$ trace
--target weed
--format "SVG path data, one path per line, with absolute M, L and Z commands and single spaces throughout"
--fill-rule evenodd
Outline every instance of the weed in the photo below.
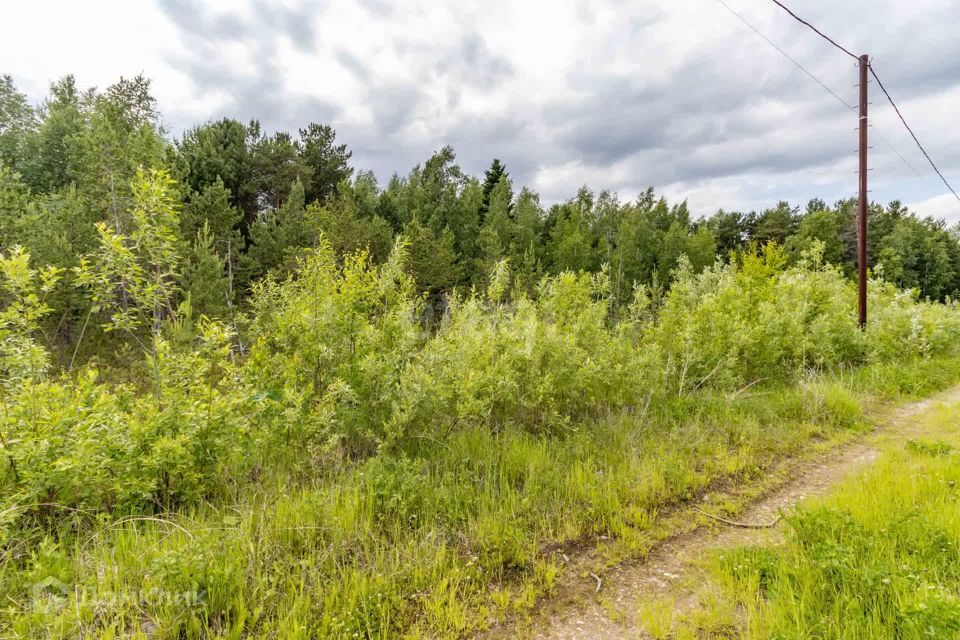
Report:
M 260 284 L 244 331 L 252 343 L 246 356 L 230 349 L 234 330 L 203 321 L 193 342 L 156 336 L 145 364 L 150 384 L 117 384 L 88 370 L 61 377 L 27 366 L 22 385 L 0 389 L 0 431 L 3 435 L 0 579 L 0 632 L 15 637 L 70 638 L 79 633 L 158 637 L 452 637 L 526 611 L 554 587 L 562 567 L 542 549 L 609 538 L 621 553 L 643 553 L 666 508 L 697 498 L 717 484 L 751 482 L 779 459 L 863 429 L 866 399 L 927 393 L 960 377 L 953 351 L 960 323 L 952 308 L 923 303 L 878 285 L 874 306 L 881 345 L 873 349 L 854 323 L 851 286 L 832 268 L 784 267 L 775 247 L 696 274 L 683 267 L 672 290 L 658 306 L 611 325 L 606 275 L 562 274 L 544 279 L 534 296 L 492 285 L 487 299 L 476 293 L 456 297 L 435 333 L 426 332 L 417 320 L 421 303 L 403 269 L 404 244 L 380 267 L 359 254 L 340 262 L 324 242 L 288 280 Z M 842 541 L 815 551 L 834 564 L 817 569 L 843 579 L 861 549 L 859 522 L 822 514 L 819 520 L 794 519 L 796 531 L 833 531 Z M 944 595 L 912 596 L 899 624 L 949 627 L 950 604 Z M 931 514 L 920 514 L 897 529 L 925 554 L 953 530 Z M 762 594 L 774 594 L 782 585 L 775 560 L 744 556 L 740 564 L 764 568 Z M 878 572 L 850 584 L 873 589 Z M 930 464 L 947 464 L 954 456 L 926 456 Z M 750 581 L 755 570 L 729 580 Z
M 874 467 L 842 486 L 834 495 L 816 503 L 803 506 L 787 518 L 790 528 L 786 545 L 772 548 L 747 547 L 721 553 L 715 566 L 715 576 L 727 593 L 726 607 L 742 606 L 743 618 L 738 625 L 744 637 L 901 638 L 956 637 L 960 630 L 960 536 L 956 483 L 960 477 L 960 462 L 949 454 L 960 435 L 956 427 L 957 407 L 939 411 L 927 429 L 949 440 L 911 440 L 902 446 L 893 446 Z

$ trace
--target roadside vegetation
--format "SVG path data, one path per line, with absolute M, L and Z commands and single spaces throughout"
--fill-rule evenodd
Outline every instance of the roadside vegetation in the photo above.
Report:
M 641 288 L 628 320 L 610 323 L 604 277 L 569 273 L 543 280 L 535 300 L 507 288 L 508 269 L 501 265 L 487 294 L 457 297 L 437 329 L 425 332 L 415 310 L 419 301 L 403 271 L 403 244 L 382 267 L 372 267 L 360 253 L 339 266 L 323 244 L 299 265 L 296 278 L 259 287 L 242 358 L 233 351 L 229 327 L 203 320 L 190 344 L 174 343 L 157 330 L 139 367 L 139 384 L 114 382 L 91 365 L 70 375 L 43 371 L 43 352 L 22 323 L 43 313 L 41 298 L 51 276 L 31 270 L 23 253 L 3 259 L 4 284 L 21 306 L 5 325 L 7 353 L 2 422 L 5 441 L 3 592 L 8 632 L 24 636 L 72 637 L 81 626 L 103 635 L 197 636 L 388 637 L 400 634 L 452 636 L 531 606 L 562 570 L 558 557 L 541 552 L 548 545 L 613 536 L 641 552 L 662 508 L 690 498 L 716 481 L 748 481 L 776 458 L 861 425 L 861 393 L 922 393 L 956 378 L 957 360 L 947 360 L 960 330 L 960 319 L 951 307 L 917 301 L 880 281 L 872 282 L 873 323 L 865 335 L 854 326 L 852 287 L 837 271 L 812 261 L 786 269 L 776 246 L 694 274 L 682 268 L 659 309 L 651 307 Z
M 564 570 L 555 548 L 612 539 L 624 554 L 642 554 L 658 534 L 664 512 L 717 485 L 757 480 L 780 458 L 862 430 L 866 402 L 926 394 L 960 379 L 960 317 L 945 288 L 913 287 L 879 267 L 870 282 L 870 324 L 864 333 L 855 325 L 855 289 L 828 243 L 811 235 L 802 243 L 742 229 L 729 251 L 701 251 L 711 231 L 651 194 L 626 207 L 587 194 L 543 213 L 530 193 L 514 198 L 500 167 L 486 185 L 461 173 L 446 150 L 383 191 L 345 165 L 349 155 L 328 127 L 308 126 L 297 143 L 225 122 L 200 127 L 172 145 L 163 137 L 145 81 L 137 78 L 97 94 L 58 82 L 49 104 L 0 137 L 0 244 L 0 635 L 16 637 L 267 638 L 454 637 L 528 610 Z M 535 232 L 520 244 L 496 244 L 495 224 L 521 234 L 524 219 Z M 946 246 L 932 242 L 903 249 L 943 257 L 942 273 L 954 277 Z M 605 235 L 602 211 L 621 218 L 617 228 L 643 237 Z M 6 114 L 22 105 L 6 81 Z M 938 242 L 954 237 L 937 226 Z M 453 214 L 475 216 L 460 226 Z
M 720 552 L 712 565 L 712 575 L 721 592 L 705 612 L 676 631 L 676 637 L 817 638 L 953 638 L 960 634 L 960 546 L 957 486 L 960 481 L 960 460 L 958 456 L 960 407 L 953 405 L 932 413 L 918 436 L 890 444 L 878 462 L 845 483 L 829 497 L 803 505 L 785 517 L 788 528 L 786 544 L 773 547 L 746 547 Z

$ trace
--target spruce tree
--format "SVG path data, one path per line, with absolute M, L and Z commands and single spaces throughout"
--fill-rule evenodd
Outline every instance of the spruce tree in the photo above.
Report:
M 495 158 L 490 167 L 485 173 L 485 178 L 483 186 L 483 191 L 482 204 L 480 210 L 480 223 L 482 226 L 490 207 L 490 202 L 491 196 L 501 180 L 506 180 L 509 184 L 509 176 L 505 167 L 498 158 Z M 512 215 L 513 204 L 512 206 L 513 195 L 511 187 L 509 194 L 508 214 Z
M 251 228 L 251 245 L 247 254 L 248 262 L 247 268 L 249 279 L 255 279 L 273 270 L 277 276 L 282 276 L 295 266 L 297 256 L 302 254 L 304 248 L 316 246 L 318 229 L 305 217 L 304 186 L 298 178 L 292 183 L 288 196 L 282 206 L 276 209 L 269 209 L 259 216 Z
M 189 297 L 192 308 L 196 314 L 223 318 L 227 317 L 232 301 L 231 284 L 226 272 L 226 260 L 216 251 L 215 238 L 208 224 L 204 223 L 203 227 L 197 231 L 190 250 L 187 254 L 182 274 L 182 287 Z

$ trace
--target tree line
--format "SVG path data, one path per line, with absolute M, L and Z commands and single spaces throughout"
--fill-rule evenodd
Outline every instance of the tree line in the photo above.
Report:
M 957 239 L 941 223 L 919 219 L 899 205 L 874 207 L 872 223 L 887 277 L 870 279 L 871 322 L 862 332 L 854 318 L 852 203 L 811 202 L 803 212 L 785 203 L 758 213 L 719 212 L 703 220 L 648 190 L 631 202 L 583 188 L 565 202 L 545 207 L 530 189 L 515 190 L 505 165 L 495 159 L 481 178 L 465 173 L 448 147 L 385 185 L 351 166 L 351 153 L 329 126 L 313 123 L 292 135 L 230 120 L 206 123 L 173 138 L 164 130 L 146 79 L 123 80 L 103 91 L 79 90 L 69 76 L 54 85 L 45 103 L 34 108 L 6 77 L 0 85 L 0 574 L 0 636 L 60 636 L 275 637 L 280 631 L 316 637 L 458 637 L 525 610 L 554 584 L 556 546 L 602 536 L 630 548 L 646 539 L 664 505 L 679 505 L 708 486 L 739 480 L 818 439 L 837 437 L 863 425 L 860 399 L 928 393 L 957 379 L 960 320 L 956 305 L 916 300 L 953 294 Z M 889 279 L 916 287 L 907 294 Z
M 0 78 L 0 252 L 22 245 L 37 264 L 55 268 L 60 275 L 50 303 L 59 313 L 47 321 L 48 340 L 59 347 L 74 346 L 104 326 L 90 317 L 130 314 L 129 296 L 151 296 L 153 323 L 181 316 L 232 318 L 242 313 L 258 281 L 287 277 L 302 256 L 325 237 L 340 258 L 363 248 L 374 263 L 385 260 L 399 235 L 408 241 L 407 267 L 420 291 L 439 305 L 451 289 L 485 288 L 496 264 L 507 258 L 516 286 L 532 292 L 544 275 L 608 270 L 612 313 L 628 306 L 639 283 L 656 296 L 666 289 L 682 255 L 696 272 L 751 244 L 779 243 L 792 261 L 822 242 L 823 259 L 851 275 L 855 270 L 856 200 L 812 200 L 802 208 L 783 201 L 763 211 L 721 211 L 696 219 L 684 202 L 672 204 L 650 188 L 631 201 L 583 186 L 567 201 L 545 206 L 536 192 L 515 185 L 502 161 L 495 158 L 483 176 L 471 176 L 457 164 L 454 150 L 445 146 L 405 175 L 395 174 L 385 183 L 351 165 L 351 152 L 329 124 L 310 123 L 296 132 L 265 132 L 258 121 L 243 122 L 227 118 L 198 125 L 175 137 L 165 130 L 147 78 L 122 79 L 104 90 L 81 89 L 71 75 L 54 83 L 42 104 L 33 106 L 8 75 Z M 940 220 L 921 218 L 896 201 L 886 206 L 871 203 L 869 218 L 872 266 L 887 280 L 936 301 L 955 296 L 960 288 L 960 233 Z M 157 207 L 144 205 L 152 197 L 170 200 Z M 101 299 L 78 293 L 78 287 L 103 294 Z

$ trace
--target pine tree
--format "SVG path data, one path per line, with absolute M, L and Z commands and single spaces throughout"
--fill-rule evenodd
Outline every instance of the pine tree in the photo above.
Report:
M 205 186 L 200 193 L 194 193 L 184 208 L 180 219 L 182 233 L 184 238 L 193 238 L 206 226 L 216 245 L 223 243 L 237 232 L 243 213 L 230 205 L 231 195 L 222 180 L 218 176 L 213 183 Z
M 248 261 L 247 268 L 249 279 L 254 279 L 272 271 L 280 275 L 294 267 L 297 257 L 304 248 L 315 246 L 317 239 L 317 226 L 310 223 L 305 214 L 304 195 L 304 186 L 298 178 L 293 182 L 287 198 L 280 208 L 268 210 L 257 219 L 251 228 L 251 246 L 247 255 Z
M 182 274 L 182 289 L 189 297 L 192 309 L 195 313 L 211 317 L 227 317 L 232 301 L 231 283 L 226 272 L 226 261 L 218 252 L 215 246 L 215 237 L 211 231 L 209 225 L 205 223 L 197 232 L 190 250 L 187 255 Z
M 243 234 L 247 234 L 257 211 L 253 159 L 250 141 L 259 138 L 259 125 L 253 122 L 249 127 L 236 120 L 223 119 L 187 131 L 177 143 L 177 149 L 185 168 L 184 182 L 194 191 L 200 192 L 220 179 L 230 194 L 230 204 L 244 212 L 240 224 Z
M 419 289 L 428 293 L 432 298 L 437 299 L 445 292 L 450 290 L 458 281 L 457 255 L 454 246 L 453 234 L 447 228 L 437 236 L 427 227 L 414 220 L 404 227 L 404 234 L 410 244 L 407 262 L 408 268 L 414 278 Z
M 490 209 L 491 203 L 491 198 L 497 186 L 502 180 L 506 180 L 509 186 L 509 176 L 505 167 L 499 159 L 495 158 L 490 167 L 485 173 L 485 178 L 483 186 L 483 191 L 482 204 L 480 210 L 480 224 L 482 225 Z M 507 209 L 508 215 L 512 216 L 513 210 L 513 198 L 512 187 L 509 187 L 507 202 L 509 202 Z
M 331 126 L 310 123 L 306 129 L 299 129 L 302 161 L 309 173 L 309 178 L 304 178 L 306 202 L 319 201 L 324 204 L 334 193 L 341 182 L 350 178 L 354 170 L 348 165 L 353 152 L 347 150 L 346 144 L 335 144 L 336 132 Z

